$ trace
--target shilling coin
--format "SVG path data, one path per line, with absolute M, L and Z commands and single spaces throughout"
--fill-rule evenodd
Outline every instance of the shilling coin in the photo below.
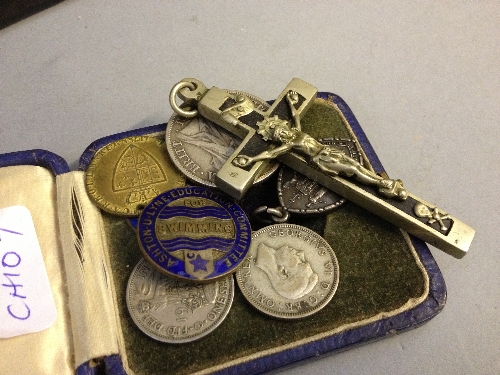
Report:
M 278 195 L 281 206 L 292 213 L 305 214 L 318 214 L 325 213 L 339 207 L 345 202 L 345 198 L 335 193 L 314 181 L 288 167 L 283 166 L 280 171 L 278 179 Z M 341 139 L 326 138 L 318 140 L 323 144 L 328 145 L 332 145 L 341 150 L 348 156 L 362 163 L 362 157 L 356 145 L 355 141 L 348 139 Z
M 166 130 L 166 142 L 169 155 L 177 167 L 191 180 L 209 187 L 216 187 L 214 180 L 217 172 L 240 144 L 241 139 L 201 116 L 196 116 L 192 118 L 187 118 L 174 114 L 168 122 Z M 272 175 L 279 168 L 279 163 L 273 159 L 253 183 L 260 183 Z M 265 110 L 269 108 L 268 103 L 248 94 L 235 91 L 225 90 L 231 95 L 242 94 L 248 97 L 258 109 Z
M 168 155 L 164 141 L 153 137 L 143 136 L 137 136 L 119 140 L 111 143 L 98 150 L 91 161 L 86 172 L 86 184 L 87 192 L 97 206 L 105 211 L 118 215 L 129 216 L 138 216 L 142 208 L 157 195 L 164 191 L 185 185 L 185 177 L 175 168 Z
M 305 227 L 292 224 L 276 224 L 264 228 L 252 234 L 252 241 L 248 256 L 236 273 L 237 282 L 243 294 L 250 303 L 259 310 L 271 316 L 287 319 L 294 319 L 308 316 L 321 310 L 332 298 L 336 291 L 339 280 L 339 268 L 337 259 L 331 247 L 321 236 Z
M 147 260 L 151 262 L 159 270 L 167 275 L 193 281 L 210 281 L 228 274 L 234 272 L 247 254 L 251 238 L 251 227 L 243 210 L 235 203 L 233 199 L 222 193 L 205 187 L 190 186 L 169 190 L 159 195 L 148 204 L 142 212 L 138 222 L 137 231 L 140 246 Z
M 184 343 L 193 341 L 205 336 L 217 328 L 227 316 L 233 300 L 234 292 L 234 282 L 231 274 L 213 282 L 201 284 L 189 283 L 171 278 L 156 271 L 154 267 L 142 258 L 134 269 L 129 279 L 126 294 L 127 307 L 134 322 L 145 334 L 157 340 L 168 343 Z

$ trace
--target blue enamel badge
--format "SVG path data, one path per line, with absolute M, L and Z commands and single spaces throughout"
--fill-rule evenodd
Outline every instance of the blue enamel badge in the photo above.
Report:
M 251 230 L 249 222 L 243 210 L 229 197 L 223 194 L 204 187 L 188 186 L 170 190 L 159 195 L 150 202 L 142 212 L 138 222 L 137 231 L 140 246 L 147 260 L 165 274 L 195 281 L 209 281 L 235 271 L 247 254 L 251 238 Z

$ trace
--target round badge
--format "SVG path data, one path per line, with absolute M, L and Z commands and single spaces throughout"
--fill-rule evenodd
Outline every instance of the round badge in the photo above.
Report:
M 88 194 L 97 206 L 106 212 L 126 216 L 138 216 L 141 209 L 156 196 L 162 192 L 173 188 L 185 185 L 185 177 L 179 173 L 169 158 L 164 141 L 157 138 L 146 136 L 137 136 L 118 140 L 107 145 L 97 151 L 87 169 L 85 182 Z
M 235 271 L 247 254 L 251 239 L 251 227 L 243 209 L 228 196 L 204 187 L 187 186 L 170 190 L 159 195 L 146 206 L 139 219 L 137 231 L 140 246 L 147 260 L 155 266 L 160 272 L 186 280 L 199 281 L 211 281 Z
M 302 214 L 323 214 L 338 208 L 347 200 L 339 195 L 292 169 L 284 166 L 280 171 L 278 181 L 278 195 L 281 206 L 291 213 Z M 355 141 L 350 139 L 324 138 L 319 140 L 321 144 L 332 146 L 343 151 L 348 156 L 363 164 L 363 159 Z

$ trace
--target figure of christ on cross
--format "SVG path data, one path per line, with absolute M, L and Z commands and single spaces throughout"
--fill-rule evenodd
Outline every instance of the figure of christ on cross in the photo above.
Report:
M 255 156 L 239 155 L 232 161 L 234 165 L 240 167 L 246 167 L 258 161 L 275 158 L 290 151 L 294 151 L 308 158 L 309 162 L 327 174 L 333 176 L 339 175 L 354 178 L 361 183 L 377 187 L 380 194 L 387 198 L 394 198 L 400 200 L 405 200 L 408 194 L 401 180 L 384 178 L 365 168 L 357 161 L 346 155 L 340 150 L 332 146 L 324 145 L 311 136 L 301 131 L 300 118 L 297 113 L 294 105 L 298 102 L 298 93 L 290 90 L 285 97 L 293 115 L 294 125 L 288 121 L 279 119 L 278 116 L 269 117 L 257 123 L 259 127 L 258 133 L 265 139 L 281 144 L 273 149 L 264 151 Z

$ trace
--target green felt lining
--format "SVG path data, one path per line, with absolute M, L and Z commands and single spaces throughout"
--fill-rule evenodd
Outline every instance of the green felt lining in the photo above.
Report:
M 393 315 L 414 306 L 425 298 L 427 293 L 427 276 L 414 254 L 405 237 L 399 229 L 356 205 L 348 202 L 338 210 L 320 218 L 309 219 L 297 217 L 293 222 L 318 227 L 316 222 L 321 221 L 322 234 L 335 251 L 340 266 L 340 280 L 337 292 L 330 303 L 318 313 L 300 320 L 288 321 L 271 318 L 259 312 L 247 303 L 237 286 L 233 305 L 225 321 L 213 332 L 200 340 L 190 343 L 177 345 L 160 343 L 143 334 L 134 324 L 127 311 L 125 297 L 126 285 L 131 272 L 141 257 L 135 233 L 125 219 L 103 213 L 108 242 L 113 280 L 117 296 L 118 311 L 125 344 L 125 352 L 122 356 L 135 374 L 186 374 L 216 367 L 223 367 L 230 361 L 249 360 L 249 356 L 263 355 L 334 333 L 346 327 L 353 327 L 367 324 L 383 314 Z M 317 138 L 331 137 L 346 138 L 353 137 L 336 106 L 319 99 L 303 119 L 303 130 Z M 263 187 L 269 191 L 276 187 Z M 276 183 L 272 179 L 268 184 Z

